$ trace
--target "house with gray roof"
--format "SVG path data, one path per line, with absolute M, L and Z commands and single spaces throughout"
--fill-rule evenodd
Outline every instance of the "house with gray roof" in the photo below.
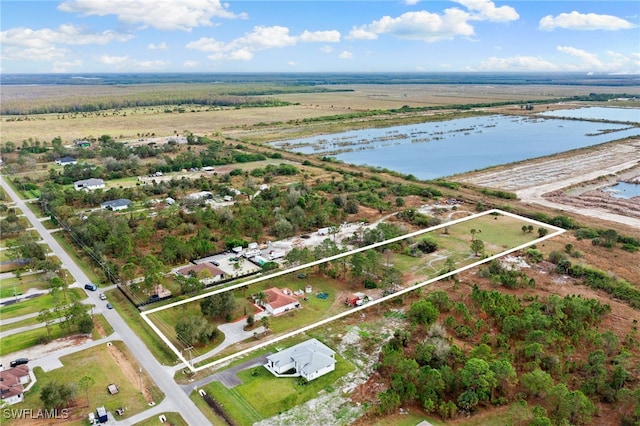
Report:
M 309 381 L 335 370 L 335 352 L 315 338 L 314 338 L 271 355 L 267 356 L 267 363 L 263 366 L 277 377 L 302 377 Z
M 128 199 L 115 199 L 117 200 L 108 201 L 101 203 L 101 207 L 104 211 L 108 209 L 114 211 L 118 211 L 126 209 L 132 204 L 132 201 Z
M 101 189 L 105 188 L 105 184 L 103 179 L 89 178 L 91 179 L 81 180 L 74 182 L 74 186 L 75 190 L 90 190 Z
M 63 166 L 77 164 L 77 160 L 75 158 L 66 156 L 68 157 L 62 157 L 55 160 L 55 164 Z

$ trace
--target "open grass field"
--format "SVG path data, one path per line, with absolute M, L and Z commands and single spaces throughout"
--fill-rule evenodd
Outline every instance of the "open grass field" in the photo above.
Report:
M 21 300 L 17 303 L 0 307 L 0 316 L 4 319 L 13 318 L 32 313 L 36 313 L 44 309 L 50 309 L 56 306 L 54 298 L 51 294 L 46 294 L 27 300 Z M 83 290 L 77 288 L 73 288 L 68 290 L 70 302 L 83 300 L 86 296 Z
M 93 377 L 94 383 L 88 390 L 88 401 L 86 392 L 79 391 L 71 407 L 71 417 L 64 423 L 71 425 L 85 425 L 87 413 L 99 406 L 104 406 L 109 411 L 113 413 L 116 408 L 125 408 L 125 413 L 117 419 L 123 420 L 150 407 L 146 395 L 150 395 L 156 404 L 162 401 L 163 395 L 144 370 L 138 379 L 134 358 L 122 342 L 113 342 L 112 346 L 101 345 L 65 356 L 60 359 L 64 367 L 45 372 L 36 367 L 35 371 L 38 382 L 35 389 L 25 394 L 25 401 L 20 405 L 20 409 L 31 409 L 36 410 L 43 407 L 39 397 L 39 391 L 44 384 L 54 380 L 60 383 L 78 383 L 83 376 Z M 107 386 L 112 383 L 117 385 L 119 392 L 113 396 L 108 392 Z M 12 420 L 6 423 L 12 425 L 27 424 Z M 141 382 L 145 390 L 145 395 L 141 394 L 140 387 Z M 132 367 L 135 374 L 131 374 Z
M 0 282 L 0 298 L 10 297 L 14 296 L 14 291 L 19 294 L 25 294 L 30 289 L 47 289 L 50 285 L 47 279 L 45 278 L 44 273 L 31 273 L 23 275 L 19 277 L 3 278 Z
M 0 346 L 0 356 L 3 356 L 35 346 L 46 341 L 48 335 L 45 327 L 41 327 L 36 329 L 21 332 L 21 333 L 9 335 L 2 338 L 2 343 Z M 57 323 L 50 326 L 50 339 L 53 340 L 64 336 L 66 333 Z
M 189 426 L 179 413 L 172 412 L 167 413 L 163 413 L 167 423 L 174 426 Z M 148 419 L 141 422 L 135 423 L 135 426 L 156 426 L 160 423 L 159 416 L 153 416 Z
M 172 365 L 176 363 L 176 358 L 172 351 L 167 347 L 157 335 L 145 322 L 140 320 L 140 312 L 124 297 L 120 291 L 108 292 L 108 299 L 117 310 L 128 325 L 142 340 L 158 361 L 166 365 Z

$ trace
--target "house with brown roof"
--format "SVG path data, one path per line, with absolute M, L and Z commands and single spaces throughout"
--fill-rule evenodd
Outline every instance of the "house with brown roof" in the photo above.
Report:
M 24 385 L 30 381 L 29 368 L 28 366 L 23 364 L 15 367 L 0 371 L 0 397 L 3 403 L 10 405 L 24 401 L 23 391 L 24 393 Z
M 277 288 L 277 286 L 264 291 L 266 298 L 262 303 L 266 310 L 272 315 L 276 315 L 300 308 L 300 304 L 297 298 L 293 297 L 290 291 Z
M 211 263 L 206 262 L 199 264 L 186 266 L 176 271 L 176 274 L 186 277 L 195 277 L 199 279 L 199 281 L 206 285 L 225 279 L 225 272 Z

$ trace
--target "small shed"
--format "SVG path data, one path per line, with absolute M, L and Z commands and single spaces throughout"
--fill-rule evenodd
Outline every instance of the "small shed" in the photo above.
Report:
M 108 388 L 109 393 L 113 395 L 113 394 L 117 394 L 119 391 L 117 385 L 113 384 L 109 384 L 107 388 Z
M 100 423 L 104 423 L 108 421 L 108 417 L 107 412 L 104 406 L 100 407 L 97 407 L 96 410 L 97 418 Z

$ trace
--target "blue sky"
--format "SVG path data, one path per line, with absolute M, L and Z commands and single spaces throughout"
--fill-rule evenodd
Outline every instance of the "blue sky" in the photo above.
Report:
M 12 73 L 184 72 L 363 72 L 560 71 L 606 73 L 640 73 L 640 1 L 513 0 L 507 1 L 470 0 L 443 1 L 421 0 L 379 1 L 237 1 L 221 2 L 217 0 L 75 0 L 57 1 L 1 0 L 0 72 Z

